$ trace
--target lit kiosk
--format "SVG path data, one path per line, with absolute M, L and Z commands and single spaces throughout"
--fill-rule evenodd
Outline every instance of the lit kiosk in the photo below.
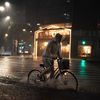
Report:
M 36 57 L 41 57 L 42 53 L 48 42 L 50 40 L 57 34 L 55 33 L 59 33 L 63 35 L 64 39 L 62 43 L 61 44 L 61 48 L 62 56 L 65 58 L 69 58 L 70 60 L 71 56 L 71 29 L 72 25 L 68 23 L 63 23 L 61 24 L 54 24 L 46 25 L 39 27 L 39 28 L 36 32 L 35 30 L 34 37 L 34 46 L 33 53 L 33 57 L 38 58 Z
M 83 40 L 82 40 L 78 42 L 78 56 L 82 58 L 87 58 L 91 57 L 92 48 L 91 44 L 92 45 L 89 41 Z

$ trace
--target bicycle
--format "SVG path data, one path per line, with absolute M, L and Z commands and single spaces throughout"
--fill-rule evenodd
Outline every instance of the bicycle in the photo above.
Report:
M 59 81 L 60 83 L 61 81 L 63 86 L 64 84 L 63 88 L 64 86 L 64 89 L 74 89 L 76 92 L 78 89 L 78 80 L 74 74 L 75 73 L 72 73 L 69 69 L 70 65 L 69 64 L 69 60 L 67 59 L 57 59 L 58 65 L 57 69 L 56 67 L 54 71 L 54 75 L 53 79 L 55 79 Z M 39 84 L 37 83 L 41 82 L 41 80 L 38 76 L 42 73 L 41 72 L 45 70 L 47 68 L 43 65 L 45 64 L 40 64 L 40 68 L 41 66 L 42 70 L 35 69 L 31 70 L 28 74 L 28 83 L 33 84 Z M 50 76 L 47 77 L 47 75 L 42 75 L 42 80 L 43 78 L 42 82 L 45 82 L 50 79 Z

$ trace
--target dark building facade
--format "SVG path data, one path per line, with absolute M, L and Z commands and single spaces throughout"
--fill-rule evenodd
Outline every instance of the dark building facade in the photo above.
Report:
M 80 30 L 76 30 L 78 31 L 72 31 L 72 58 L 84 58 L 99 59 L 100 57 L 100 51 L 99 53 L 100 49 L 100 34 L 96 31 L 88 31 L 84 30 L 86 31 Z

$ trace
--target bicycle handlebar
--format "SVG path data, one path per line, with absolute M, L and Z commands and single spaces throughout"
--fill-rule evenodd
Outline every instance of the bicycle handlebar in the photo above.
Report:
M 52 60 L 61 59 L 63 58 L 54 57 L 56 58 L 46 57 L 44 55 L 44 58 Z

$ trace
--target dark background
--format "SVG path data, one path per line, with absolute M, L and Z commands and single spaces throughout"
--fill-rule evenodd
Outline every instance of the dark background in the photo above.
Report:
M 27 22 L 31 22 L 34 26 L 37 23 L 45 24 L 61 22 L 68 22 L 68 21 L 64 15 L 65 12 L 67 11 L 68 5 L 66 5 L 66 1 L 68 0 L 9 0 L 7 1 L 11 2 L 14 6 L 19 12 L 17 15 L 21 17 L 25 18 L 26 23 Z M 71 0 L 71 5 L 70 5 L 72 10 L 71 11 L 71 21 L 73 24 L 73 29 L 95 29 L 97 28 L 97 24 L 98 24 L 100 20 L 100 16 L 99 11 L 100 9 L 99 4 L 99 0 L 97 3 L 97 0 Z M 25 15 L 21 15 L 21 12 L 23 8 L 24 12 Z M 5 0 L 1 0 L 1 4 L 3 1 Z

